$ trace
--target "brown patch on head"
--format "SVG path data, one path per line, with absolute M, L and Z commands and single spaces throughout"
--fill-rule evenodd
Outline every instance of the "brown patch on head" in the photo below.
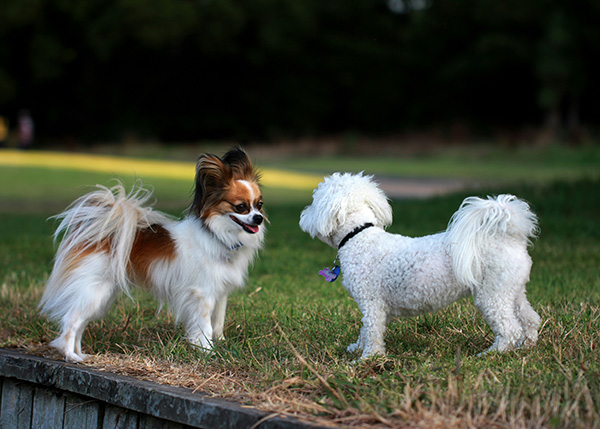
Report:
M 243 215 L 250 213 L 254 209 L 262 212 L 262 197 L 260 189 L 256 183 L 239 180 L 235 180 L 228 188 L 227 192 L 222 196 L 222 200 L 218 202 L 215 206 L 207 208 L 204 213 L 203 219 L 209 218 L 210 216 L 229 213 L 235 213 Z
M 205 154 L 199 158 L 197 166 L 195 196 L 189 212 L 204 220 L 210 216 L 211 212 L 223 210 L 222 206 L 225 201 L 232 203 L 243 200 L 251 204 L 255 203 L 256 197 L 260 198 L 259 177 L 246 153 L 240 148 L 227 152 L 221 159 L 215 155 Z M 252 191 L 248 190 L 248 186 L 242 184 L 238 181 L 243 181 L 251 185 Z M 242 198 L 242 194 L 252 193 L 256 196 L 252 198 L 246 196 Z M 226 212 L 231 210 L 224 210 Z
M 176 257 L 175 244 L 169 232 L 163 227 L 157 224 L 138 232 L 133 245 L 130 257 L 130 269 L 133 277 L 142 284 L 147 284 L 149 277 L 149 272 L 151 264 L 156 261 L 161 260 L 171 261 Z

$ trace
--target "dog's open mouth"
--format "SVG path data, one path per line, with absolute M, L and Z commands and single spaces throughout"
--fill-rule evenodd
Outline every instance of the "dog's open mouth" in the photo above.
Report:
M 254 234 L 258 232 L 259 230 L 259 226 L 257 225 L 253 225 L 247 224 L 243 222 L 237 218 L 230 214 L 230 218 L 244 229 L 247 233 Z

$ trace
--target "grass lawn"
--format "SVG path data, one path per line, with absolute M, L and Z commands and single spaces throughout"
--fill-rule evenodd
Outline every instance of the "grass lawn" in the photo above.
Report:
M 367 156 L 352 156 L 292 157 L 282 160 L 265 160 L 264 166 L 282 166 L 289 169 L 311 172 L 351 171 L 356 172 L 362 171 L 383 176 L 474 179 L 480 181 L 507 182 L 541 182 L 560 179 L 569 180 L 583 176 L 600 177 L 600 147 L 591 145 L 575 149 L 569 149 L 562 146 L 550 146 L 542 148 L 528 147 L 508 148 L 504 147 L 486 145 L 482 146 L 459 146 L 447 148 L 440 148 L 438 152 L 430 152 L 418 155 L 388 156 L 375 154 Z
M 343 425 L 379 424 L 383 426 L 440 427 L 490 426 L 509 427 L 600 427 L 600 365 L 597 358 L 600 341 L 600 232 L 600 197 L 598 176 L 584 172 L 585 179 L 572 174 L 569 180 L 553 181 L 544 173 L 544 184 L 508 184 L 482 190 L 477 194 L 511 192 L 528 200 L 540 218 L 541 234 L 531 251 L 534 263 L 528 288 L 529 299 L 543 319 L 538 345 L 529 349 L 477 357 L 494 340 L 491 332 L 469 298 L 435 314 L 391 322 L 386 335 L 388 355 L 355 364 L 344 348 L 357 338 L 361 315 L 340 282 L 326 283 L 316 272 L 333 261 L 335 252 L 298 229 L 299 213 L 307 202 L 307 192 L 265 188 L 265 202 L 271 222 L 265 248 L 251 272 L 246 289 L 231 296 L 226 321 L 225 340 L 217 345 L 214 353 L 206 356 L 186 343 L 167 311 L 158 312 L 152 296 L 137 291 L 135 301 L 120 298 L 104 320 L 91 323 L 84 336 L 84 352 L 97 354 L 85 364 L 162 383 L 188 387 L 267 410 L 300 415 L 312 420 Z M 56 335 L 56 326 L 38 315 L 36 307 L 53 261 L 52 222 L 45 221 L 91 184 L 108 182 L 108 174 L 11 167 L 0 167 L 0 213 L 0 343 L 57 359 L 46 343 Z M 413 236 L 442 231 L 465 195 L 455 194 L 426 200 L 393 202 L 395 222 L 389 231 Z M 192 184 L 178 180 L 143 178 L 155 187 L 159 207 L 172 213 L 182 212 Z M 587 159 L 579 159 L 585 171 L 590 170 Z M 345 159 L 348 169 L 361 163 Z M 336 160 L 335 169 L 345 161 Z

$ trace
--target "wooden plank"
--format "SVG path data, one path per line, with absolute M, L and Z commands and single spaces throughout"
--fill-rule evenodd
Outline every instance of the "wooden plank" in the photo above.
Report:
M 0 406 L 2 411 L 0 415 L 0 427 L 14 429 L 31 429 L 31 421 L 33 401 L 33 394 L 34 390 L 31 384 L 11 379 L 5 379 L 2 386 L 2 398 Z
M 70 395 L 66 397 L 63 429 L 99 429 L 102 427 L 103 407 L 100 402 L 79 397 L 79 396 Z
M 185 426 L 181 424 L 175 423 L 165 420 L 156 418 L 149 415 L 140 415 L 140 428 L 147 429 L 184 429 L 190 426 Z
M 138 424 L 139 418 L 139 414 L 116 406 L 107 405 L 105 408 L 103 423 L 103 429 L 134 429 L 143 428 Z
M 65 407 L 65 395 L 59 391 L 54 389 L 36 388 L 34 394 L 32 417 L 32 428 L 41 429 L 50 429 L 61 428 L 63 427 Z
M 161 421 L 177 423 L 190 427 L 204 428 L 223 427 L 248 428 L 260 423 L 261 428 L 296 429 L 315 428 L 316 426 L 298 419 L 282 416 L 276 416 L 231 402 L 213 398 L 201 393 L 182 388 L 162 385 L 93 369 L 88 367 L 28 355 L 12 350 L 0 349 L 0 377 L 7 377 L 62 391 L 66 395 L 76 395 L 83 398 L 100 401 L 101 407 L 96 402 L 97 412 L 96 417 L 88 416 L 84 419 L 91 419 L 90 426 L 83 426 L 79 423 L 67 426 L 69 413 L 75 413 L 71 406 L 66 406 L 65 426 L 80 429 L 102 426 L 104 407 L 110 405 L 155 417 Z M 11 429 L 15 426 L 6 426 Z

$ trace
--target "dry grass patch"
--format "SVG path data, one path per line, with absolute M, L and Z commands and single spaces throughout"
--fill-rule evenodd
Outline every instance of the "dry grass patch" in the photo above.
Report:
M 206 355 L 189 345 L 167 311 L 158 312 L 157 304 L 148 294 L 137 292 L 135 301 L 119 299 L 107 317 L 90 325 L 84 336 L 84 352 L 96 354 L 85 365 L 102 370 L 199 391 L 271 412 L 299 416 L 317 423 L 341 426 L 420 427 L 600 427 L 600 366 L 597 358 L 600 339 L 600 233 L 596 227 L 600 214 L 600 198 L 597 181 L 585 181 L 538 188 L 502 189 L 529 199 L 541 220 L 542 234 L 532 250 L 534 264 L 527 294 L 543 320 L 539 342 L 532 348 L 477 357 L 494 340 L 491 332 L 468 299 L 435 314 L 391 322 L 386 337 L 389 355 L 357 363 L 344 349 L 359 333 L 361 314 L 340 283 L 325 284 L 315 273 L 333 259 L 333 251 L 302 233 L 296 225 L 302 205 L 272 206 L 269 210 L 271 222 L 266 248 L 251 273 L 247 288 L 231 297 L 225 328 L 226 341 L 218 343 L 213 354 Z M 36 309 L 52 261 L 51 226 L 42 215 L 0 214 L 2 241 L 0 245 L 0 345 L 52 358 L 60 357 L 46 345 L 56 333 L 56 326 L 39 316 Z M 463 196 L 457 195 L 428 201 L 396 202 L 393 231 L 415 236 L 441 230 Z

